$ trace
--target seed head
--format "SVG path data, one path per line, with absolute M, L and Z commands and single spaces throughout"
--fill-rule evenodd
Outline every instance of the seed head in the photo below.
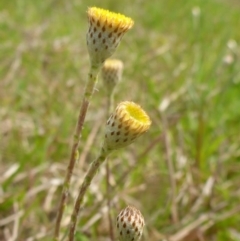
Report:
M 108 120 L 105 131 L 105 136 L 104 149 L 109 151 L 121 148 L 126 146 L 132 143 L 137 138 L 147 131 L 151 125 L 151 121 L 149 117 L 143 109 L 138 105 L 133 102 L 126 101 L 120 103 L 115 110 Z
M 132 206 L 127 207 L 121 211 L 117 217 L 117 228 L 119 239 L 119 241 L 137 241 L 141 238 L 143 231 L 144 225 L 145 225 L 143 216 L 139 210 Z
M 126 32 L 132 27 L 134 23 L 132 19 L 125 16 L 121 14 L 110 12 L 110 11 L 94 7 L 88 8 L 89 29 L 87 33 L 87 42 L 88 50 L 90 57 L 92 65 L 97 66 L 101 65 L 103 62 L 113 54 L 119 44 L 121 39 L 125 32 Z
M 112 93 L 114 88 L 121 79 L 122 77 L 123 65 L 122 61 L 121 61 L 117 59 L 107 59 L 104 63 L 103 67 L 102 68 L 102 77 L 104 85 L 105 89 L 106 87 L 107 92 L 111 94 Z

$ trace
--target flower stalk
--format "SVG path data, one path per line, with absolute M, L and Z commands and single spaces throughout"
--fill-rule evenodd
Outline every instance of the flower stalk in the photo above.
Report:
M 74 135 L 72 148 L 71 151 L 70 158 L 68 166 L 66 175 L 64 181 L 58 212 L 56 222 L 54 234 L 55 240 L 58 241 L 59 239 L 60 227 L 63 214 L 66 205 L 68 194 L 69 196 L 69 188 L 73 170 L 76 162 L 78 158 L 78 149 L 82 130 L 87 111 L 90 103 L 91 98 L 93 94 L 95 85 L 97 81 L 97 79 L 98 69 L 94 68 L 91 68 L 89 73 L 88 76 L 88 81 L 86 86 L 85 89 L 84 95 L 80 109 L 76 127 Z
M 75 203 L 73 211 L 71 217 L 71 221 L 69 229 L 69 241 L 73 241 L 74 239 L 75 232 L 77 221 L 78 216 L 81 205 L 82 205 L 83 199 L 87 190 L 90 185 L 92 180 L 100 166 L 108 156 L 109 152 L 107 152 L 102 148 L 99 155 L 91 164 L 89 168 L 82 184 L 79 190 L 78 196 Z
M 123 66 L 123 62 L 117 59 L 107 59 L 104 63 L 101 72 L 103 82 L 103 86 L 106 93 L 107 101 L 106 110 L 107 116 L 109 115 L 112 110 L 114 102 L 114 92 L 115 88 L 122 78 Z M 113 227 L 113 222 L 111 214 L 111 207 L 110 186 L 110 169 L 109 160 L 107 157 L 106 162 L 106 197 L 107 201 L 109 230 L 109 236 L 111 241 L 115 241 Z

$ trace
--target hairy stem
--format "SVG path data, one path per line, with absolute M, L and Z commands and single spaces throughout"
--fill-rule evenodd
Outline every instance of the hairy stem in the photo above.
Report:
M 107 195 L 106 193 L 107 201 L 107 205 L 108 211 L 107 209 L 108 214 L 109 230 L 109 236 L 111 241 L 114 241 L 113 223 L 113 222 L 111 214 L 111 196 L 110 189 L 111 191 L 110 182 L 110 172 L 109 161 L 107 158 L 106 163 L 106 189 Z
M 108 152 L 107 152 L 102 148 L 100 153 L 98 157 L 92 162 L 89 168 L 82 184 L 79 190 L 78 196 L 75 203 L 73 211 L 71 217 L 71 221 L 69 229 L 69 236 L 68 240 L 71 241 L 73 241 L 76 227 L 77 221 L 78 216 L 84 196 L 87 190 L 90 185 L 92 180 L 100 166 L 104 161 L 106 158 L 108 154 Z
M 54 239 L 57 241 L 59 240 L 59 237 L 61 222 L 63 214 L 69 193 L 69 188 L 72 175 L 76 160 L 78 159 L 78 149 L 82 130 L 86 115 L 91 98 L 93 94 L 94 90 L 97 80 L 97 76 L 99 71 L 98 67 L 91 66 L 88 76 L 88 81 L 86 85 L 84 94 L 79 113 L 73 141 L 69 162 L 66 175 L 64 181 L 63 187 L 62 189 L 62 193 L 59 206 L 58 211 L 55 227 L 54 235 Z
M 109 236 L 111 241 L 114 241 L 113 222 L 111 214 L 111 206 L 110 185 L 110 172 L 109 161 L 110 160 L 106 159 L 106 190 L 107 204 L 108 212 L 109 230 Z M 110 112 L 112 111 L 114 96 L 113 92 L 108 95 L 107 102 L 107 116 L 110 116 Z

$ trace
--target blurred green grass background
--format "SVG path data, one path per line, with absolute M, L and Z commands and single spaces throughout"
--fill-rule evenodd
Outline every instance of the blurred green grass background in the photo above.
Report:
M 113 57 L 121 59 L 124 63 L 123 80 L 118 87 L 115 102 L 130 100 L 140 104 L 151 117 L 153 122 L 150 132 L 126 149 L 114 153 L 110 158 L 112 197 L 112 215 L 116 217 L 121 208 L 128 204 L 134 205 L 141 210 L 145 218 L 146 224 L 143 240 L 201 241 L 206 240 L 240 240 L 239 222 L 240 198 L 239 176 L 240 164 L 240 134 L 240 47 L 240 2 L 236 0 L 186 0 L 116 1 L 104 0 L 100 2 L 91 0 L 56 1 L 2 0 L 0 4 L 0 210 L 0 240 L 51 240 L 61 189 L 61 185 L 68 161 L 72 137 L 89 67 L 89 61 L 85 40 L 85 34 L 88 28 L 86 11 L 89 6 L 97 6 L 130 16 L 135 22 L 134 28 L 125 35 L 117 51 Z M 96 155 L 101 144 L 106 112 L 106 99 L 100 78 L 87 117 L 80 146 L 80 160 L 75 169 L 71 193 L 63 222 L 63 233 L 65 233 L 76 194 L 87 167 Z M 97 176 L 85 201 L 85 208 L 81 214 L 76 240 L 109 240 L 106 206 L 105 170 L 103 166 Z M 182 237 L 183 230 L 188 234 Z

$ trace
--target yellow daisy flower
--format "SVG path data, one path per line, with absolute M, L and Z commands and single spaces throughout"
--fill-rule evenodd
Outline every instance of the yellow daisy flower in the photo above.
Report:
M 121 14 L 116 13 L 100 8 L 92 7 L 88 9 L 89 29 L 87 33 L 87 43 L 89 55 L 90 55 L 91 63 L 94 66 L 98 66 L 102 64 L 108 58 L 113 54 L 119 44 L 121 39 L 125 32 L 126 32 L 132 27 L 134 23 L 132 19 L 125 16 Z

